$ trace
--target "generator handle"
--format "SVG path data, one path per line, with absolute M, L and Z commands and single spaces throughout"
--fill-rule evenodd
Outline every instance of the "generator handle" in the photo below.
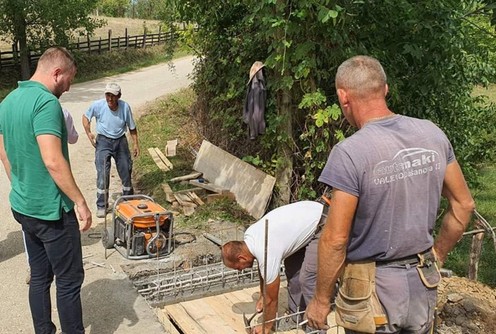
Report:
M 136 195 L 125 195 L 121 196 L 115 200 L 113 207 L 114 211 L 119 203 L 126 200 L 137 199 L 146 199 L 152 202 L 156 202 L 155 201 L 152 197 L 146 195 L 138 194 Z

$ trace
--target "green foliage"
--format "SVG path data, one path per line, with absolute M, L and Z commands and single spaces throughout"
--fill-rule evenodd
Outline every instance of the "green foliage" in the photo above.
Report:
M 125 15 L 131 7 L 131 1 L 127 0 L 97 0 L 97 7 L 99 14 L 112 17 L 125 17 Z
M 494 165 L 481 167 L 481 177 L 479 185 L 471 190 L 476 203 L 477 210 L 492 226 L 496 226 L 496 206 L 493 204 L 496 203 L 496 168 Z M 495 266 L 496 252 L 493 239 L 486 233 L 484 238 L 479 266 L 478 280 L 496 288 L 496 273 Z M 465 235 L 448 257 L 445 266 L 453 271 L 460 276 L 466 276 L 468 273 L 468 266 L 470 254 L 470 248 L 473 235 Z M 473 225 L 469 227 L 468 231 L 474 229 Z
M 0 34 L 12 43 L 16 43 L 25 36 L 29 47 L 35 49 L 41 46 L 45 46 L 55 44 L 67 46 L 69 41 L 78 29 L 82 28 L 90 32 L 103 24 L 102 20 L 95 19 L 88 16 L 95 7 L 97 0 L 67 0 L 63 1 L 45 0 L 36 1 L 20 0 L 0 0 L 0 12 L 4 14 L 0 16 Z
M 234 223 L 242 226 L 253 220 L 239 205 L 239 204 L 234 201 L 227 199 L 219 199 L 207 204 L 197 207 L 194 215 L 182 219 L 176 226 L 179 227 L 185 227 L 189 228 L 200 229 L 203 231 L 208 231 L 208 221 L 212 219 Z
M 471 96 L 474 85 L 486 84 L 494 78 L 494 71 L 487 45 L 494 44 L 494 36 L 480 30 L 481 24 L 489 28 L 493 11 L 484 1 L 422 1 L 388 0 L 379 2 L 348 0 L 338 2 L 307 0 L 217 1 L 169 0 L 170 22 L 181 20 L 194 23 L 200 28 L 191 35 L 191 43 L 199 57 L 196 66 L 194 88 L 198 95 L 196 117 L 202 121 L 205 138 L 239 156 L 243 156 L 272 174 L 277 174 L 277 166 L 290 166 L 285 159 L 292 159 L 293 168 L 291 186 L 294 198 L 312 198 L 319 192 L 318 176 L 332 146 L 345 136 L 351 134 L 348 124 L 338 115 L 337 100 L 333 81 L 337 66 L 346 59 L 357 54 L 367 54 L 379 59 L 388 73 L 390 92 L 389 105 L 396 113 L 430 119 L 439 125 L 452 141 L 456 154 L 471 184 L 476 183 L 476 164 L 491 157 L 494 140 L 493 129 L 496 115 L 494 108 Z M 267 132 L 255 142 L 246 139 L 246 130 L 241 120 L 248 71 L 254 60 L 262 60 L 266 66 L 268 100 L 266 114 Z M 281 147 L 289 147 L 293 155 L 282 154 Z

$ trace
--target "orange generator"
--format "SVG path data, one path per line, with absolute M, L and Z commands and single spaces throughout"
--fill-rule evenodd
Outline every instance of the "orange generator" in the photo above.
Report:
M 107 225 L 107 219 L 105 219 L 105 227 L 102 237 L 102 242 L 105 249 L 115 248 L 123 256 L 128 259 L 139 259 L 156 258 L 170 254 L 172 250 L 172 240 L 173 218 L 172 213 L 166 210 L 155 202 L 151 197 L 143 195 L 128 195 L 119 197 L 115 202 L 113 206 L 111 223 Z

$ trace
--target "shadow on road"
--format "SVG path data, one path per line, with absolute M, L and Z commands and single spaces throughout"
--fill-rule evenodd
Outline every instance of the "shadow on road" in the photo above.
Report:
M 0 262 L 8 260 L 24 252 L 24 247 L 22 233 L 20 225 L 18 231 L 10 232 L 7 236 L 5 240 L 0 241 Z M 27 263 L 26 266 L 27 269 Z
M 138 323 L 139 319 L 134 309 L 134 305 L 137 295 L 128 279 L 100 279 L 82 288 L 81 295 L 83 306 L 83 310 L 84 324 L 87 329 L 88 334 L 111 334 L 121 332 L 128 332 L 118 328 L 123 324 L 126 327 L 133 327 Z M 139 332 L 144 329 L 137 329 L 132 332 Z M 92 330 L 88 330 L 89 326 Z

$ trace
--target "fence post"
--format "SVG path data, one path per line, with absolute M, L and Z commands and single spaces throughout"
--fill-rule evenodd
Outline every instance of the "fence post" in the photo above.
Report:
M 161 38 L 161 26 L 159 26 L 158 33 L 158 43 L 160 46 Z
M 87 35 L 87 42 L 88 50 L 88 54 L 91 54 L 91 48 L 90 37 L 88 33 Z
M 112 49 L 112 31 L 110 28 L 108 31 L 108 51 L 111 51 Z
M 16 66 L 19 62 L 19 56 L 18 52 L 17 43 L 13 43 L 12 46 L 13 61 Z
M 129 46 L 129 41 L 128 30 L 129 29 L 125 28 L 125 42 L 126 50 Z
M 484 236 L 484 232 L 479 232 L 481 233 L 474 234 L 472 238 L 471 248 L 470 252 L 469 265 L 468 278 L 472 280 L 477 280 L 478 276 L 478 268 L 480 257 L 482 252 L 482 248 Z M 476 220 L 474 225 L 477 229 L 482 227 L 479 220 Z

